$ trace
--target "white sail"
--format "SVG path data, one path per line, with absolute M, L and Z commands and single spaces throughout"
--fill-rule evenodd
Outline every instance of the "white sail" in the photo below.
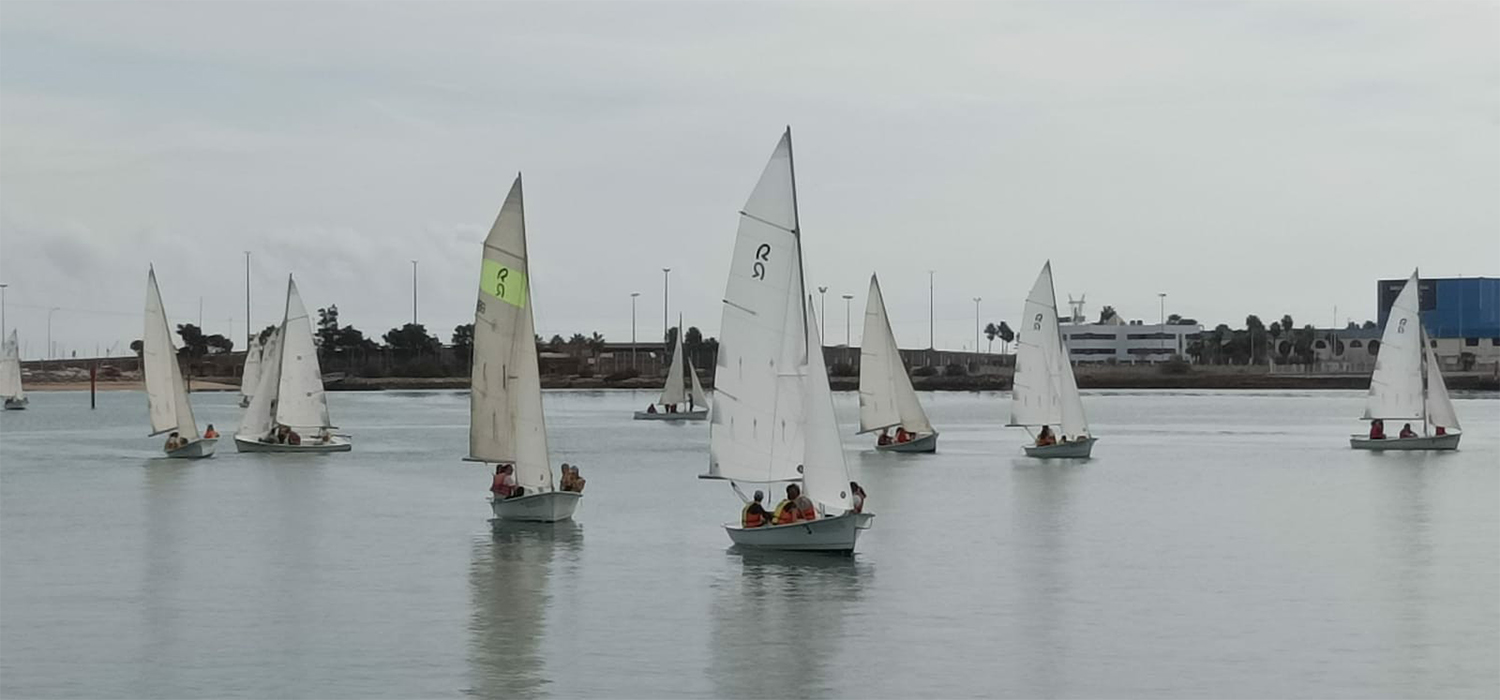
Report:
M 802 304 L 803 286 L 793 187 L 790 132 L 781 139 L 741 214 L 723 306 L 710 431 L 710 459 L 708 476 L 751 482 L 796 480 L 803 455 L 803 410 L 802 383 L 808 355 Z
M 25 397 L 22 382 L 18 337 L 17 332 L 13 330 L 0 349 L 0 399 L 14 399 L 19 400 Z
M 1423 356 L 1421 327 L 1418 298 L 1418 278 L 1415 270 L 1395 300 L 1386 321 L 1366 402 L 1363 419 L 1406 420 L 1421 420 L 1424 412 L 1421 366 Z
M 872 432 L 900 425 L 910 432 L 924 434 L 934 431 L 918 400 L 892 332 L 877 277 L 872 274 L 865 315 L 860 361 L 860 433 Z
M 657 403 L 665 405 L 672 405 L 684 403 L 687 399 L 684 387 L 684 360 L 682 332 L 680 324 L 675 335 L 675 341 L 672 360 L 663 390 Z
M 289 274 L 285 315 L 282 325 L 280 374 L 276 397 L 275 419 L 277 424 L 289 426 L 301 434 L 332 427 L 329 415 L 310 319 L 294 281 Z
M 1011 425 L 1029 427 L 1058 426 L 1061 435 L 1072 437 L 1088 435 L 1088 428 L 1074 374 L 1059 330 L 1052 274 L 1049 262 L 1045 263 L 1025 302 L 1022 330 L 1017 338 L 1016 366 L 1013 380 Z
M 548 452 L 529 282 L 522 182 L 518 175 L 484 244 L 475 321 L 471 387 L 470 460 L 514 464 L 517 482 L 529 492 L 554 490 Z
M 1461 429 L 1452 401 L 1447 390 L 1437 358 L 1431 344 L 1425 341 L 1425 332 L 1423 345 L 1425 357 L 1427 382 L 1426 401 L 1426 422 L 1432 427 L 1442 427 L 1450 431 Z
M 696 371 L 690 359 L 687 362 L 687 370 L 690 378 L 691 390 L 691 395 L 693 406 L 700 409 L 709 407 L 708 400 Z
M 153 435 L 176 430 L 184 439 L 195 440 L 199 435 L 189 402 L 179 363 L 153 269 L 148 274 L 142 359 L 143 374 Z
M 822 352 L 814 351 L 808 352 L 803 388 L 805 427 L 806 431 L 803 476 L 804 493 L 812 500 L 824 506 L 826 514 L 833 515 L 851 509 L 850 479 L 837 424 L 827 372 Z M 816 317 L 809 296 L 804 316 L 806 320 L 805 334 L 807 346 L 814 349 L 822 347 L 816 324 Z
M 252 336 L 249 342 L 240 385 L 240 395 L 246 399 L 252 398 L 259 379 L 260 371 L 262 347 L 257 336 Z
M 243 413 L 237 435 L 252 440 L 257 440 L 269 436 L 273 428 L 281 370 L 281 331 L 278 326 L 270 335 L 262 347 L 262 360 L 258 381 L 254 389 L 250 403 Z

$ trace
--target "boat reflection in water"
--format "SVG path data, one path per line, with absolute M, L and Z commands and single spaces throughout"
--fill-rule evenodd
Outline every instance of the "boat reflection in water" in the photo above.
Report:
M 1018 638 L 1026 642 L 1004 644 L 1018 656 L 1004 663 L 1010 668 L 1002 671 L 996 681 L 1045 697 L 1068 694 L 1068 670 L 1063 660 L 1070 655 L 1066 603 L 1074 587 L 1067 574 L 1073 553 L 1069 551 L 1071 523 L 1076 516 L 1070 509 L 1072 482 L 1089 468 L 1085 463 L 1039 463 L 1029 459 L 1015 459 L 1012 474 L 1012 546 L 1015 558 L 1015 601 L 1016 623 L 1012 639 Z
M 470 693 L 481 697 L 524 698 L 544 696 L 549 682 L 543 648 L 547 610 L 552 597 L 549 586 L 556 560 L 575 554 L 582 545 L 582 528 L 576 522 L 542 523 L 494 521 L 489 534 L 474 541 L 470 578 L 472 605 L 470 656 L 472 683 Z
M 729 556 L 741 559 L 742 567 L 727 566 L 724 574 L 714 581 L 711 675 L 719 697 L 738 697 L 763 691 L 766 696 L 826 697 L 848 691 L 850 671 L 858 671 L 858 664 L 838 663 L 846 636 L 846 620 L 857 613 L 875 566 L 852 557 L 809 552 L 779 552 L 730 549 Z

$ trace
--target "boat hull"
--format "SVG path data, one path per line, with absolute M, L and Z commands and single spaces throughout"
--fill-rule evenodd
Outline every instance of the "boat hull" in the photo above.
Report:
M 1044 459 L 1057 458 L 1067 458 L 1082 459 L 1090 457 L 1093 445 L 1098 440 L 1094 436 L 1087 439 L 1045 446 L 1025 446 L 1024 449 L 1027 456 Z
M 915 453 L 932 453 L 936 451 L 938 433 L 934 432 L 902 443 L 893 442 L 886 445 L 876 445 L 876 450 L 882 452 Z
M 214 454 L 218 438 L 200 438 L 174 450 L 167 450 L 165 455 L 169 458 L 196 459 L 210 457 Z
M 837 516 L 783 525 L 766 526 L 755 528 L 745 528 L 736 523 L 725 523 L 723 527 L 735 545 L 739 547 L 764 550 L 803 551 L 853 552 L 859 532 L 870 528 L 874 513 L 849 513 Z
M 236 435 L 234 439 L 237 452 L 263 452 L 313 454 L 340 452 L 346 452 L 352 450 L 352 444 L 349 438 L 344 436 L 335 436 L 327 443 L 304 442 L 299 445 L 264 443 L 257 440 L 249 439 Z
M 698 421 L 705 420 L 708 415 L 708 409 L 703 410 L 673 413 L 659 412 L 654 413 L 643 411 L 636 411 L 634 414 L 634 420 L 670 421 L 668 422 L 683 421 Z
M 581 493 L 564 491 L 550 491 L 504 499 L 491 498 L 492 511 L 495 517 L 501 520 L 525 522 L 557 522 L 571 519 L 582 496 Z
M 4 410 L 24 410 L 29 403 L 29 399 L 23 398 L 19 399 L 11 398 L 7 398 L 4 402 Z
M 1352 435 L 1350 439 L 1350 446 L 1354 449 L 1374 451 L 1411 451 L 1434 450 L 1456 450 L 1458 446 L 1462 433 L 1452 433 L 1442 436 L 1428 436 L 1409 438 L 1397 438 L 1371 439 L 1364 435 Z

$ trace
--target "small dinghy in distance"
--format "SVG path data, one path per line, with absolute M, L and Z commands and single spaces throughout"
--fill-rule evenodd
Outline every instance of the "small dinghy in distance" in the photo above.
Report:
M 166 450 L 166 456 L 173 458 L 200 458 L 213 456 L 218 438 L 202 438 L 197 428 L 183 376 L 153 269 L 149 269 L 148 276 L 144 333 L 142 340 L 142 369 L 153 436 L 174 432 L 187 442 L 175 448 Z
M 0 396 L 4 401 L 4 410 L 24 410 L 29 402 L 25 395 L 22 378 L 17 331 L 13 330 L 0 348 Z
M 682 326 L 679 322 L 676 335 L 673 357 L 662 393 L 654 406 L 663 407 L 653 411 L 635 411 L 634 420 L 673 421 L 693 421 L 706 419 L 708 412 L 708 402 L 691 361 L 684 356 Z M 691 394 L 687 393 L 684 386 L 684 368 L 691 379 Z M 664 409 L 669 406 L 680 406 L 687 403 L 688 410 L 669 412 Z
M 799 481 L 820 512 L 816 520 L 748 528 L 738 521 L 722 525 L 735 546 L 754 549 L 853 552 L 859 532 L 869 527 L 873 514 L 856 513 L 811 299 L 805 296 L 790 133 L 789 128 L 778 144 L 741 215 L 723 307 L 715 393 L 710 423 L 710 470 L 699 478 L 766 484 Z
M 878 451 L 914 453 L 935 453 L 938 434 L 931 424 L 917 397 L 893 336 L 877 277 L 872 274 L 865 315 L 860 358 L 859 398 L 860 412 L 860 433 L 883 432 L 897 425 L 913 437 L 907 440 L 875 444 Z
M 1061 435 L 1053 445 L 1025 445 L 1024 450 L 1028 456 L 1040 458 L 1089 458 L 1096 438 L 1091 435 L 1067 350 L 1059 330 L 1052 273 L 1049 260 L 1044 266 L 1026 300 L 1022 328 L 1017 340 L 1016 364 L 1013 381 L 1010 427 L 1024 427 L 1029 435 L 1033 429 L 1056 426 Z
M 260 379 L 234 439 L 237 451 L 312 454 L 351 451 L 352 445 L 348 435 L 334 434 L 326 399 L 309 317 L 293 278 L 289 274 L 286 306 L 282 323 L 263 348 Z M 269 437 L 285 426 L 298 433 L 301 443 L 295 444 L 274 441 Z
M 1388 433 L 1382 438 L 1355 434 L 1350 437 L 1350 448 L 1377 451 L 1457 450 L 1462 433 L 1453 404 L 1446 387 L 1437 358 L 1421 324 L 1418 293 L 1418 274 L 1415 270 L 1393 303 L 1382 337 L 1362 420 L 1401 423 L 1422 422 L 1422 433 L 1415 437 L 1393 437 Z
M 522 180 L 518 175 L 484 244 L 474 328 L 468 461 L 513 465 L 516 481 L 524 495 L 508 498 L 491 497 L 492 513 L 500 520 L 554 522 L 571 519 L 582 494 L 556 488 L 550 466 L 536 345 L 525 225 Z

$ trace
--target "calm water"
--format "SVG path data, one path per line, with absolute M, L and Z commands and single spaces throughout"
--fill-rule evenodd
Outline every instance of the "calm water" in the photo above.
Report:
M 649 394 L 549 392 L 546 399 L 555 460 L 581 463 L 590 485 L 576 524 L 545 527 L 490 526 L 485 469 L 465 462 L 467 396 L 457 393 L 331 394 L 333 415 L 357 440 L 353 454 L 309 458 L 233 453 L 196 463 L 159 460 L 159 439 L 146 437 L 142 395 L 105 393 L 96 412 L 79 393 L 33 393 L 31 410 L 0 415 L 0 695 L 48 697 L 823 697 L 1494 697 L 1500 682 L 1500 400 L 1458 400 L 1468 431 L 1457 454 L 1379 454 L 1351 452 L 1344 436 L 1359 428 L 1360 393 L 1093 393 L 1084 397 L 1100 441 L 1092 462 L 1044 466 L 1018 456 L 1023 434 L 1002 428 L 1008 398 L 998 394 L 923 395 L 943 439 L 937 456 L 875 454 L 848 437 L 849 460 L 879 516 L 854 557 L 740 555 L 717 525 L 736 516 L 739 503 L 725 485 L 694 479 L 706 463 L 706 428 L 630 421 Z M 231 431 L 238 414 L 232 395 L 199 394 L 199 416 Z M 847 434 L 855 421 L 855 395 L 836 396 Z

